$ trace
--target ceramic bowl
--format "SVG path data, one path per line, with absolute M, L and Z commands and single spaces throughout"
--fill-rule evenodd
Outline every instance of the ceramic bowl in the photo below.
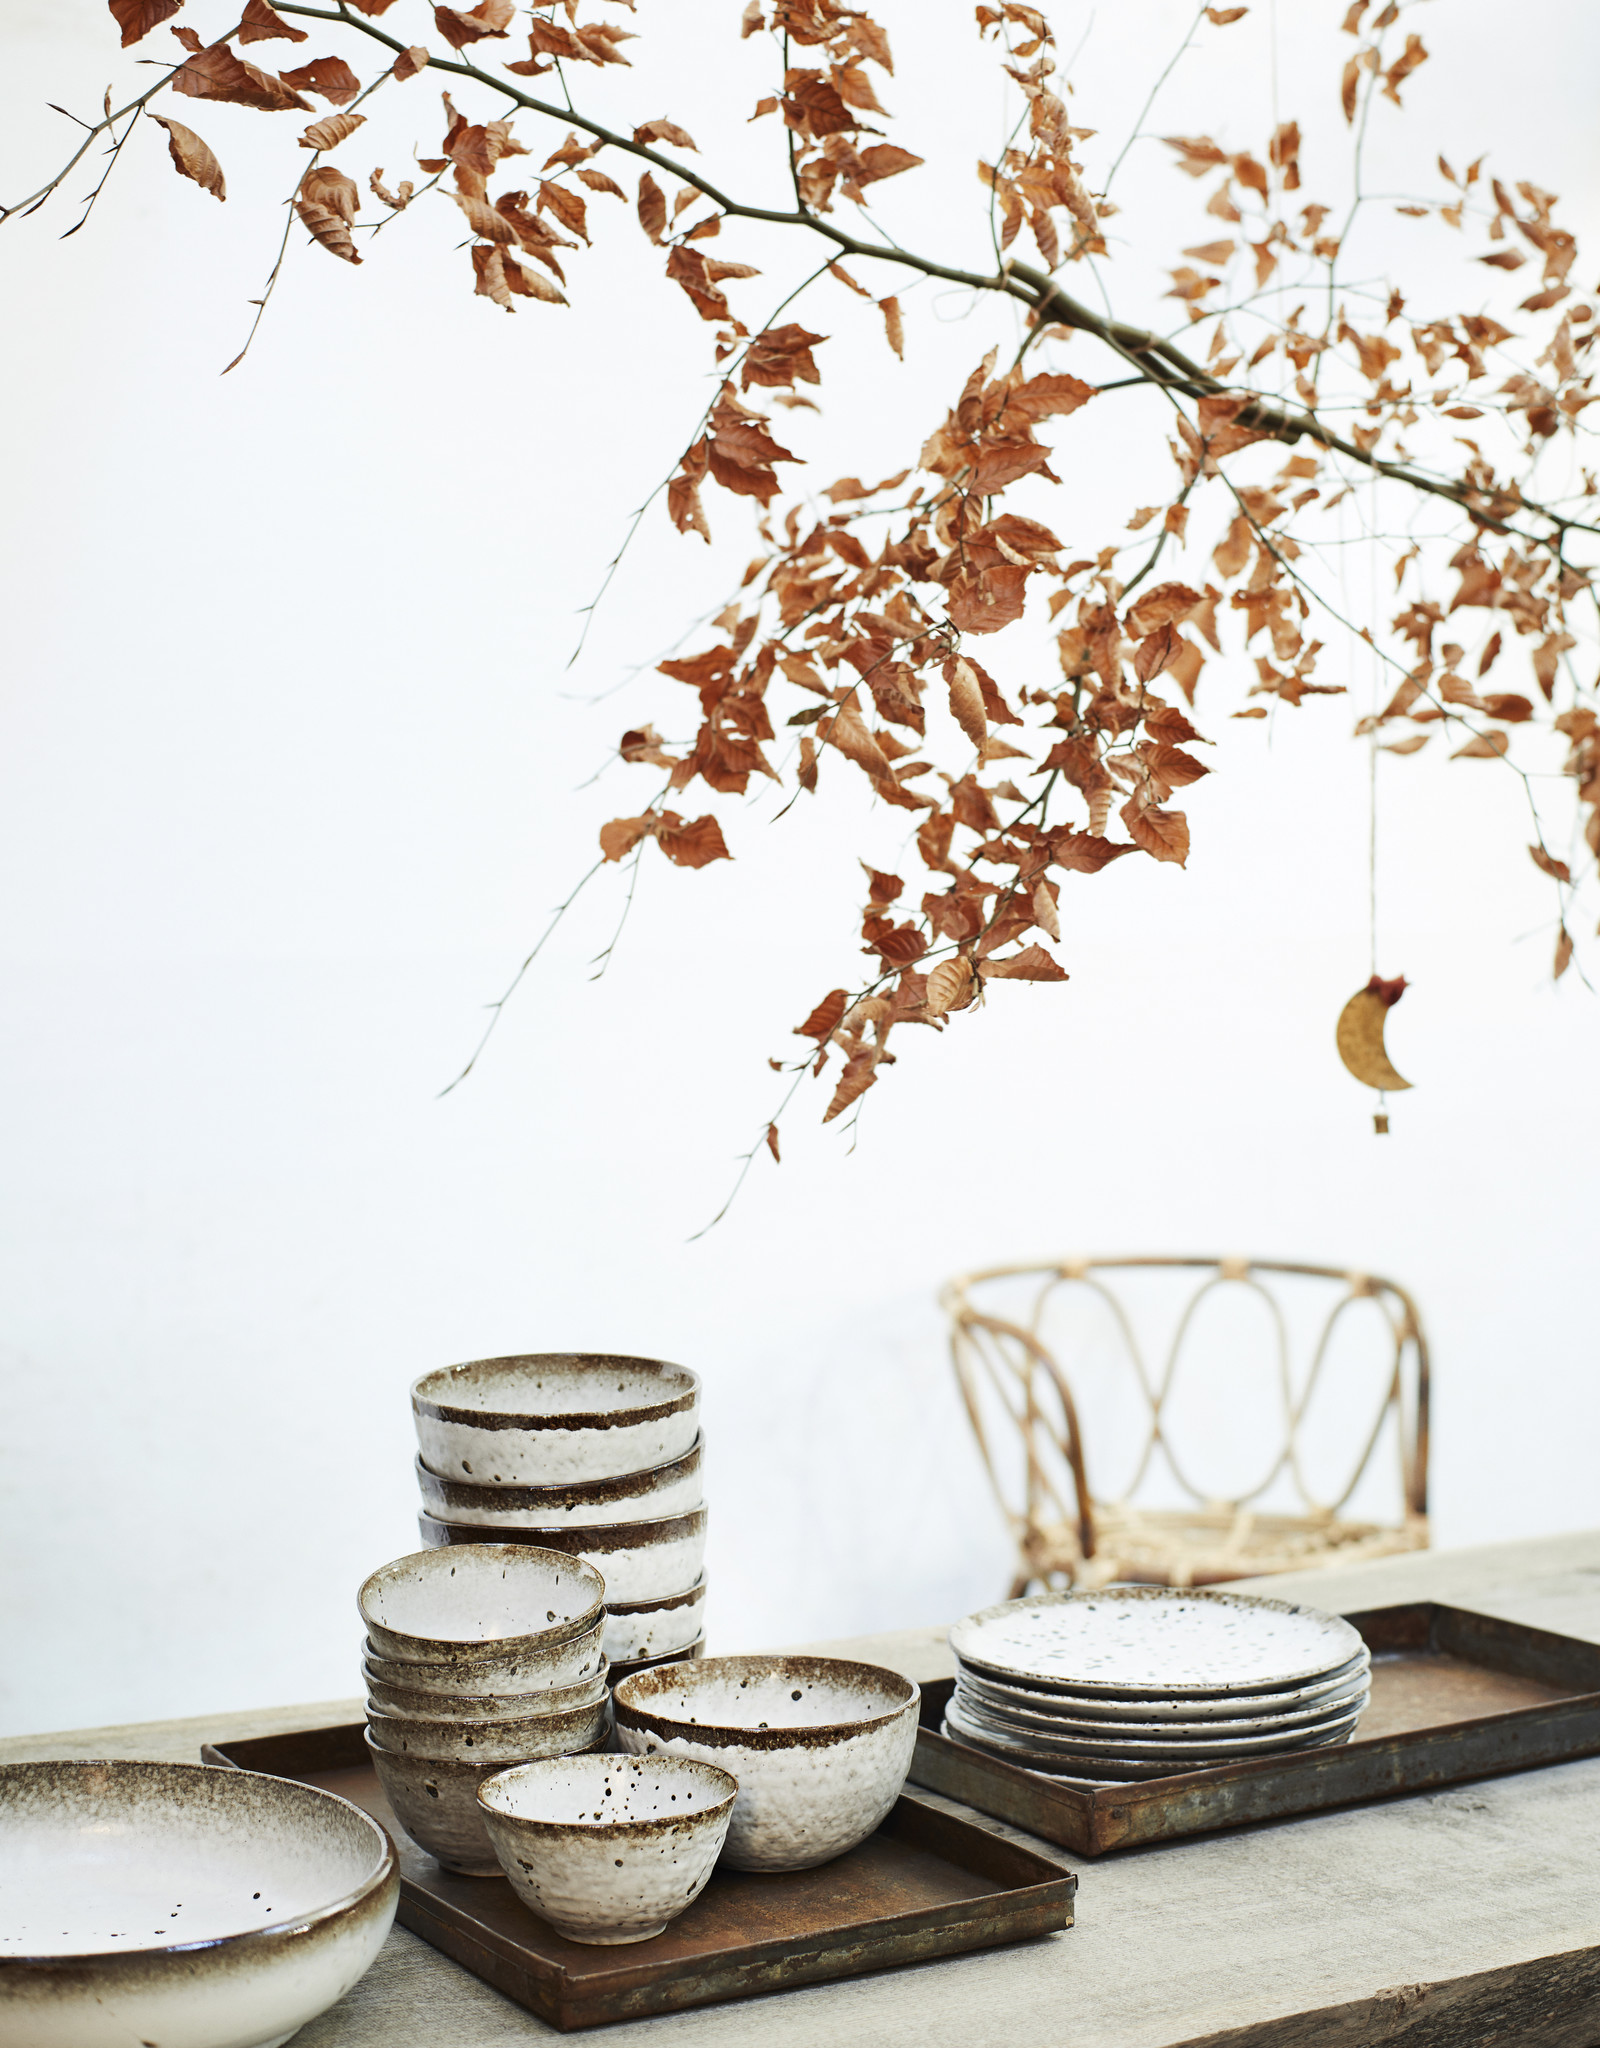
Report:
M 412 1403 L 422 1461 L 436 1474 L 479 1484 L 557 1487 L 655 1469 L 686 1454 L 698 1435 L 699 1380 L 691 1371 L 660 1361 L 602 1354 L 558 1353 L 522 1355 L 474 1361 L 423 1374 L 412 1386 Z
M 579 1943 L 614 1945 L 645 1941 L 659 1934 L 696 1899 L 708 1881 L 727 1834 L 738 1791 L 737 1781 L 723 1769 L 685 1758 L 592 1755 L 526 1764 L 484 1780 L 476 1793 L 486 1829 L 506 1875 L 522 1903 L 568 1939 Z
M 539 1717 L 501 1720 L 437 1719 L 393 1715 L 369 1704 L 367 1711 L 368 1729 L 375 1741 L 390 1753 L 433 1761 L 461 1762 L 492 1761 L 502 1765 L 575 1753 L 607 1739 L 610 1726 L 610 1698 L 603 1688 L 598 1698 L 581 1707 Z
M 651 1661 L 673 1654 L 687 1654 L 687 1646 L 702 1635 L 707 1585 L 703 1574 L 688 1591 L 649 1601 L 625 1602 L 608 1600 L 604 1628 L 604 1641 L 607 1658 L 612 1662 Z
M 606 1696 L 609 1686 L 609 1667 L 603 1658 L 595 1674 L 572 1686 L 546 1689 L 519 1695 L 478 1695 L 441 1693 L 388 1684 L 364 1665 L 369 1705 L 400 1719 L 417 1718 L 433 1721 L 507 1721 L 545 1718 L 593 1705 Z
M 349 1802 L 311 1786 L 250 1772 L 201 1765 L 70 1761 L 0 1766 L 0 2036 L 9 2048 L 130 2048 L 141 2041 L 169 2048 L 274 2048 L 344 1995 L 374 1961 L 394 1918 L 400 1888 L 395 1854 L 381 1827 Z
M 729 1769 L 740 1787 L 723 1856 L 735 1868 L 757 1871 L 797 1870 L 821 1864 L 847 1851 L 873 1832 L 895 1804 L 909 1769 L 916 1737 L 920 1691 L 915 1684 L 889 1669 L 854 1662 L 798 1656 L 754 1656 L 669 1664 L 625 1679 L 613 1692 L 618 1747 L 627 1753 L 685 1755 Z
M 367 1751 L 399 1828 L 419 1847 L 446 1868 L 465 1875 L 498 1877 L 501 1872 L 476 1802 L 476 1788 L 486 1778 L 505 1768 L 502 1762 L 461 1763 L 412 1757 L 388 1752 L 367 1729 Z
M 544 1690 L 564 1688 L 592 1677 L 606 1662 L 602 1646 L 606 1618 L 603 1613 L 582 1635 L 552 1647 L 523 1647 L 525 1640 L 459 1647 L 452 1658 L 430 1661 L 388 1659 L 377 1653 L 369 1638 L 363 1645 L 364 1669 L 369 1678 L 392 1687 L 420 1690 L 437 1695 L 525 1695 Z
M 382 1658 L 402 1662 L 483 1662 L 572 1643 L 592 1628 L 599 1615 L 606 1589 L 599 1573 L 579 1559 L 539 1547 L 474 1541 L 445 1551 L 430 1549 L 398 1559 L 370 1575 L 359 1591 L 358 1603 L 372 1646 Z
M 639 1671 L 655 1669 L 669 1663 L 700 1660 L 704 1654 L 704 1637 L 702 1633 L 691 1645 L 659 1657 L 641 1659 L 610 1666 L 610 1678 L 612 1687 Z
M 424 1510 L 440 1521 L 477 1527 L 537 1529 L 662 1519 L 702 1505 L 702 1444 L 698 1436 L 687 1452 L 664 1465 L 616 1477 L 559 1485 L 491 1485 L 434 1474 L 418 1456 L 416 1470 Z
M 603 1577 L 608 1600 L 631 1603 L 670 1597 L 688 1591 L 702 1575 L 708 1512 L 702 1507 L 668 1519 L 537 1531 L 499 1530 L 495 1533 L 504 1545 L 529 1544 L 585 1561 Z M 437 1548 L 480 1544 L 483 1529 L 444 1523 L 425 1513 L 418 1517 L 424 1543 Z

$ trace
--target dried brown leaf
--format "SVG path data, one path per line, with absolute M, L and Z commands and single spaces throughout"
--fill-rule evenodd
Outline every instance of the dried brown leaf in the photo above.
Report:
M 404 82 L 422 70 L 430 61 L 429 54 L 424 46 L 412 46 L 399 54 L 392 68 L 392 74 L 397 82 Z
M 302 181 L 296 200 L 296 211 L 312 236 L 332 254 L 350 263 L 359 264 L 362 260 L 354 245 L 350 232 L 359 204 L 359 193 L 352 179 L 332 165 L 311 168 Z
M 320 152 L 333 149 L 366 122 L 366 117 L 358 114 L 334 114 L 310 125 L 299 139 L 300 147 Z
M 439 32 L 452 47 L 459 50 L 487 37 L 503 37 L 507 35 L 514 13 L 513 0 L 481 0 L 481 5 L 469 11 L 437 4 L 434 9 L 435 24 Z
M 795 1028 L 795 1035 L 803 1035 L 823 1041 L 830 1037 L 844 1016 L 848 1003 L 848 993 L 841 988 L 832 991 L 821 1000 L 801 1026 Z
M 896 355 L 903 360 L 904 354 L 904 330 L 902 313 L 897 297 L 891 296 L 878 302 L 880 311 L 883 315 L 888 343 Z
M 360 80 L 344 60 L 335 55 L 314 60 L 283 75 L 284 82 L 299 90 L 310 91 L 335 105 L 345 105 L 362 91 Z
M 989 736 L 982 689 L 972 665 L 962 657 L 955 657 L 943 663 L 943 673 L 948 685 L 950 709 L 962 730 L 975 747 L 983 748 Z
M 193 131 L 182 124 L 161 115 L 151 115 L 152 119 L 166 130 L 172 162 L 181 174 L 193 180 L 221 201 L 226 199 L 225 179 L 219 162 L 207 144 Z
M 191 56 L 171 79 L 173 89 L 180 94 L 205 99 L 231 102 L 264 111 L 311 110 L 310 106 L 288 82 L 241 59 L 224 44 L 216 44 Z
M 638 192 L 638 213 L 641 225 L 650 240 L 657 245 L 661 243 L 667 224 L 667 212 L 664 194 L 647 171 L 641 176 Z
M 308 39 L 308 33 L 285 21 L 263 0 L 247 0 L 237 33 L 239 43 L 246 44 L 259 40 L 284 39 L 293 42 L 302 42 Z
M 121 29 L 121 46 L 126 48 L 140 40 L 154 28 L 180 11 L 184 0 L 108 0 L 110 11 Z
M 1069 979 L 1066 971 L 1042 946 L 1032 942 L 1017 953 L 1003 958 L 989 958 L 981 961 L 979 971 L 985 980 L 1000 978 L 1047 982 L 1060 982 Z
M 1547 875 L 1563 884 L 1569 884 L 1572 879 L 1571 870 L 1567 863 L 1552 855 L 1542 845 L 1530 845 L 1528 851 L 1536 866 Z

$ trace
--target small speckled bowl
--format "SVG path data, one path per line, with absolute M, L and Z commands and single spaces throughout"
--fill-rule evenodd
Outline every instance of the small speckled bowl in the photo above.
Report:
M 592 1677 L 606 1662 L 602 1646 L 606 1618 L 603 1613 L 583 1634 L 558 1645 L 526 1647 L 524 1639 L 457 1647 L 453 1657 L 436 1661 L 400 1660 L 381 1657 L 369 1640 L 363 1645 L 366 1676 L 386 1685 L 445 1695 L 525 1695 L 543 1690 L 564 1688 Z
M 702 1444 L 698 1437 L 686 1453 L 664 1465 L 615 1477 L 561 1485 L 492 1485 L 445 1477 L 430 1470 L 419 1455 L 416 1472 L 424 1510 L 442 1522 L 492 1529 L 534 1529 L 584 1526 L 666 1518 L 702 1505 Z
M 617 1946 L 652 1939 L 695 1900 L 708 1882 L 729 1828 L 738 1790 L 736 1779 L 720 1768 L 684 1758 L 591 1755 L 527 1764 L 486 1779 L 476 1793 L 487 1832 L 509 1882 L 525 1905 L 570 1941 Z
M 602 1575 L 580 1559 L 540 1547 L 474 1541 L 443 1551 L 434 1548 L 400 1558 L 372 1573 L 359 1590 L 358 1605 L 377 1655 L 392 1661 L 480 1663 L 517 1654 L 552 1649 L 584 1637 L 600 1616 L 605 1590 Z M 490 1687 L 475 1684 L 468 1690 L 489 1691 Z
M 842 1854 L 874 1831 L 896 1802 L 909 1769 L 917 1732 L 919 1688 L 895 1671 L 862 1663 L 800 1656 L 752 1656 L 672 1663 L 630 1677 L 613 1694 L 618 1748 L 629 1754 L 689 1756 L 731 1770 L 740 1786 L 724 1853 L 727 1863 L 745 1871 L 808 1869 Z
M 707 1510 L 700 1508 L 663 1520 L 524 1531 L 500 1528 L 494 1534 L 505 1545 L 529 1544 L 585 1561 L 604 1578 L 608 1601 L 637 1602 L 671 1597 L 688 1591 L 701 1577 L 707 1531 Z M 439 1548 L 479 1544 L 485 1533 L 481 1528 L 451 1525 L 424 1513 L 418 1517 L 424 1543 Z
M 609 1667 L 602 1658 L 599 1670 L 575 1685 L 516 1695 L 448 1694 L 393 1685 L 379 1678 L 368 1665 L 363 1667 L 368 1689 L 368 1704 L 395 1718 L 419 1718 L 430 1721 L 512 1721 L 544 1718 L 591 1706 L 604 1697 L 609 1687 Z
M 488 1485 L 562 1486 L 655 1469 L 688 1453 L 698 1434 L 699 1380 L 691 1371 L 661 1361 L 603 1354 L 559 1353 L 519 1355 L 469 1362 L 424 1374 L 412 1386 L 412 1403 L 422 1460 L 436 1475 Z
M 478 1784 L 506 1768 L 505 1763 L 487 1762 L 466 1763 L 424 1759 L 391 1753 L 375 1740 L 370 1729 L 365 1733 L 368 1753 L 400 1830 L 429 1856 L 446 1868 L 463 1875 L 497 1877 L 502 1874 L 475 1798 Z
M 348 1992 L 376 1958 L 395 1916 L 400 1884 L 394 1849 L 378 1824 L 351 1803 L 309 1785 L 222 1767 L 123 1761 L 63 1761 L 0 1767 L 0 2041 L 18 2048 L 276 2048 Z
M 674 1654 L 687 1654 L 688 1646 L 703 1635 L 706 1582 L 703 1574 L 688 1591 L 653 1600 L 629 1603 L 608 1598 L 604 1631 L 605 1656 L 612 1662 L 652 1661 Z
M 579 1708 L 532 1718 L 503 1720 L 429 1719 L 392 1715 L 368 1704 L 367 1726 L 375 1741 L 390 1753 L 424 1760 L 457 1762 L 492 1761 L 502 1766 L 538 1758 L 557 1757 L 585 1750 L 607 1739 L 610 1726 L 610 1699 L 603 1687 L 595 1700 Z

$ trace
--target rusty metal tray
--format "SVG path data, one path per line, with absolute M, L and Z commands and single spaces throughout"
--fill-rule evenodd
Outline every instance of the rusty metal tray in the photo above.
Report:
M 400 1833 L 367 1758 L 361 1724 L 206 1745 L 202 1759 L 312 1783 L 348 1797 L 378 1819 L 395 1839 L 402 1873 L 399 1922 L 555 2028 L 565 2031 L 713 2003 L 1026 1940 L 1072 1926 L 1076 1878 L 1060 1862 L 1009 1840 L 975 1815 L 951 1815 L 941 1803 L 905 1794 L 876 1833 L 849 1854 L 817 1869 L 778 1876 L 717 1870 L 702 1897 L 662 1935 L 638 1947 L 593 1947 L 567 1942 L 522 1906 L 504 1878 L 474 1878 L 446 1872 Z
M 1134 1783 L 1096 1784 L 1045 1776 L 985 1754 L 938 1733 L 953 1680 L 923 1685 L 920 1730 L 910 1779 L 1085 1856 L 1420 1791 L 1600 1753 L 1600 1645 L 1428 1601 L 1349 1614 L 1372 1651 L 1372 1692 L 1355 1740 L 1342 1747 L 1287 1753 Z

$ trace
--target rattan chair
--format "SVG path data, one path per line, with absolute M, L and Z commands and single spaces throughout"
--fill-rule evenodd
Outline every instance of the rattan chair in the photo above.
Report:
M 940 1296 L 951 1321 L 952 1354 L 966 1412 L 1019 1552 L 1011 1598 L 1037 1584 L 1091 1588 L 1115 1581 L 1187 1586 L 1345 1563 L 1426 1547 L 1429 1369 L 1426 1342 L 1415 1305 L 1401 1287 L 1375 1276 L 1304 1264 L 1196 1257 L 1083 1259 L 986 1269 L 953 1280 Z M 1248 1289 L 1265 1304 L 1275 1371 L 1270 1416 L 1257 1401 L 1249 1425 L 1279 1447 L 1265 1479 L 1232 1497 L 1210 1497 L 1187 1476 L 1191 1460 L 1170 1419 L 1201 1304 L 1229 1287 Z M 1346 1484 L 1319 1501 L 1304 1476 L 1312 1406 L 1343 1402 L 1347 1432 L 1350 1403 L 1327 1366 L 1335 1329 L 1358 1301 L 1374 1303 L 1386 1335 L 1378 1335 L 1381 1399 L 1358 1444 Z M 1045 1332 L 1070 1289 L 1089 1289 L 1102 1305 L 1100 1363 L 1111 1354 L 1143 1442 L 1085 1444 L 1073 1388 L 1073 1357 Z M 1123 1295 L 1144 1276 L 1188 1271 L 1202 1277 L 1181 1306 L 1159 1376 L 1151 1373 Z M 1391 1523 L 1345 1519 L 1344 1511 L 1370 1471 L 1391 1418 L 1399 1456 L 1399 1518 Z M 1308 1365 L 1297 1375 L 1282 1293 L 1305 1282 L 1322 1283 Z M 1090 1481 L 1119 1451 L 1134 1477 L 1115 1497 L 1105 1497 Z M 1240 1422 L 1212 1406 L 1212 1426 Z M 1162 1483 L 1178 1504 L 1153 1504 Z

